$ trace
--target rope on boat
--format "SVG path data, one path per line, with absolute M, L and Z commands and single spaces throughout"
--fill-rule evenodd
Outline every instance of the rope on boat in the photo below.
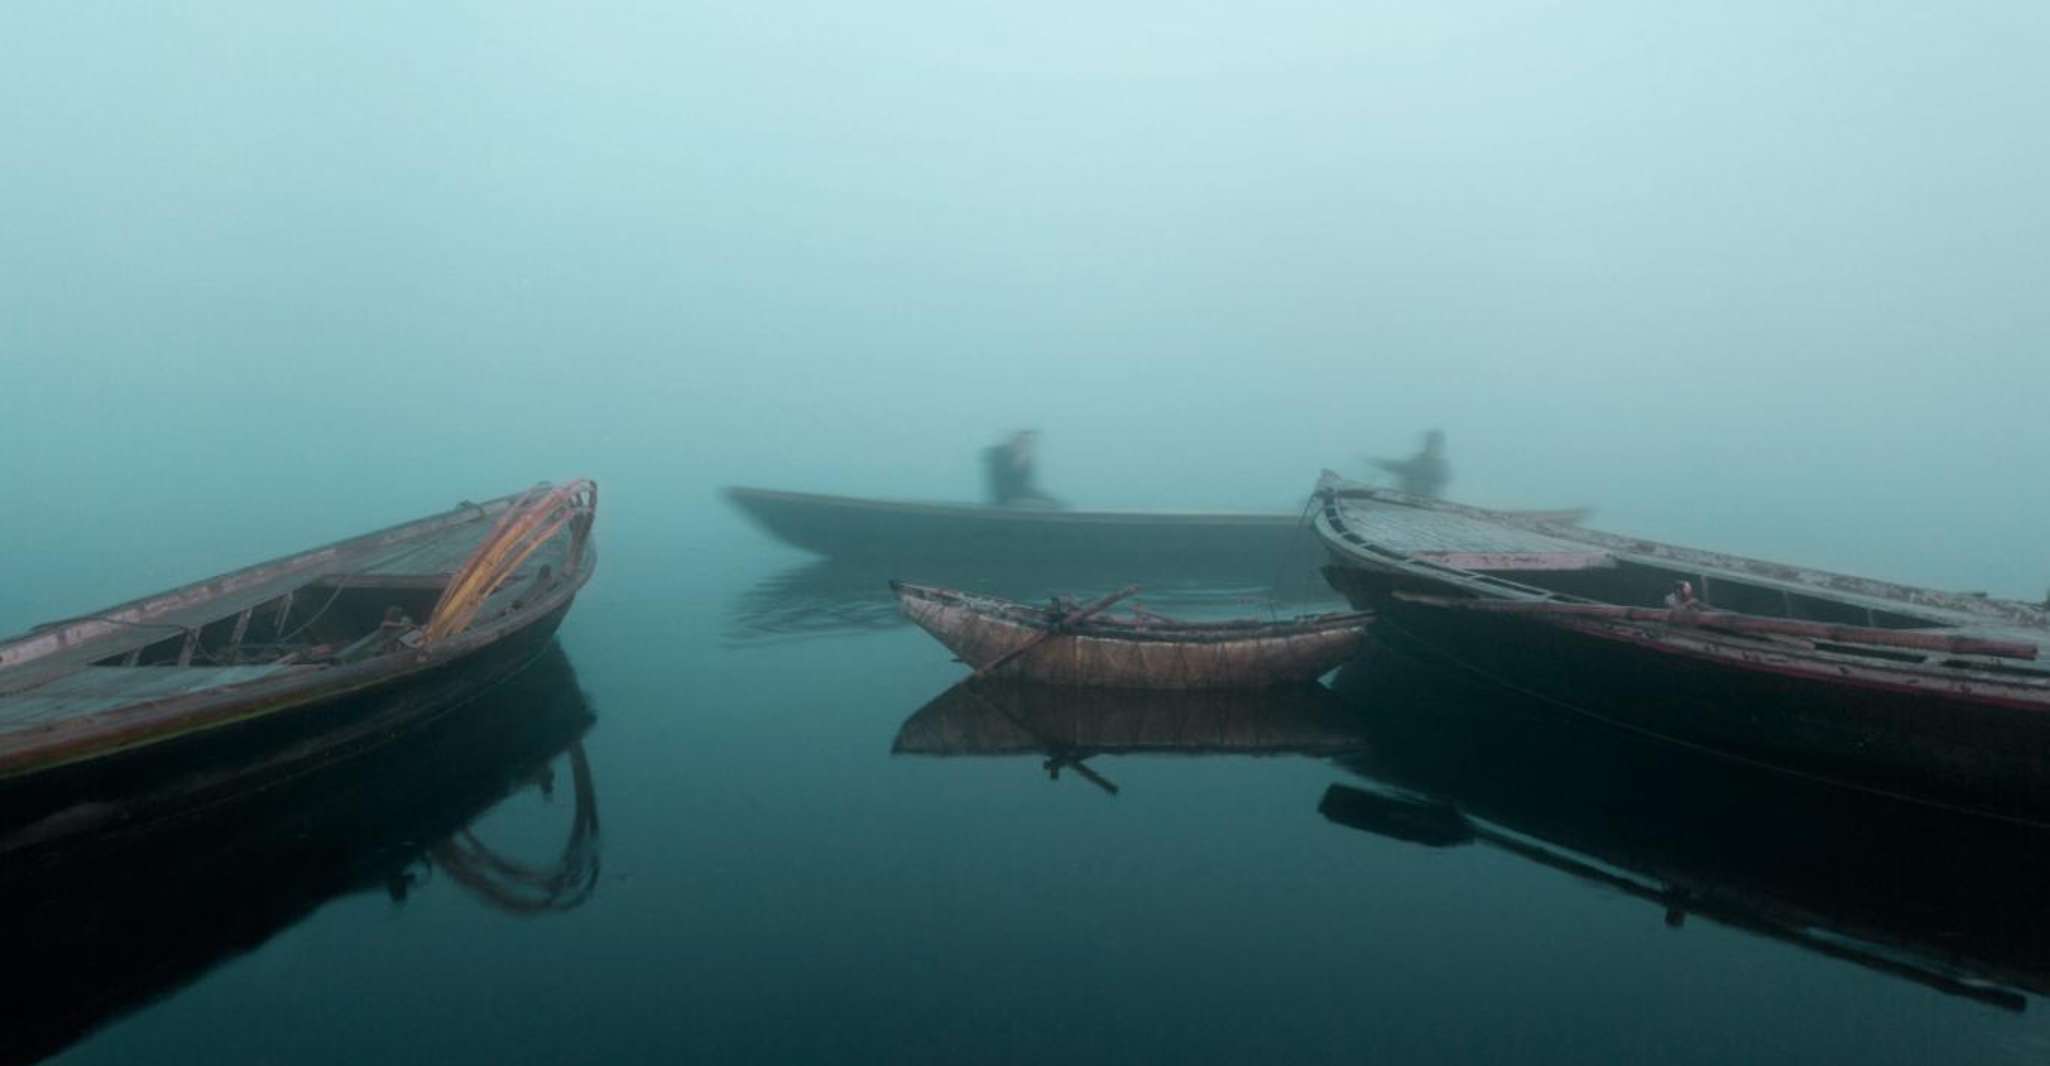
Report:
M 352 580 L 378 568 L 388 567 L 395 562 L 420 553 L 436 544 L 434 540 L 428 539 L 397 553 L 378 557 L 355 570 L 337 575 L 329 595 L 320 608 L 313 612 L 307 619 L 291 630 L 273 638 L 273 644 L 285 645 L 319 621 L 335 603 Z
M 573 573 L 579 565 L 597 505 L 597 485 L 588 479 L 578 479 L 559 487 L 539 486 L 526 492 L 504 512 L 474 552 L 454 574 L 434 607 L 423 633 L 423 646 L 466 630 L 486 601 L 531 555 L 567 527 L 571 533 L 567 569 Z

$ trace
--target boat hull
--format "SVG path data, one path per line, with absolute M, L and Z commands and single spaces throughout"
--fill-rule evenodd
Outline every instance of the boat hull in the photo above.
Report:
M 0 779 L 0 855 L 11 859 L 26 853 L 67 846 L 93 836 L 141 830 L 232 796 L 375 748 L 492 690 L 545 652 L 575 599 L 572 591 L 551 607 L 536 611 L 460 651 L 422 663 L 373 663 L 355 677 L 337 669 L 314 687 L 208 708 L 222 723 L 153 742 Z
M 1655 626 L 1615 625 L 1460 610 L 1388 597 L 1388 575 L 1334 565 L 1326 576 L 1354 604 L 1376 611 L 1371 635 L 1379 642 L 1456 665 L 1502 685 L 1632 729 L 1741 758 L 1879 791 L 2033 821 L 2050 817 L 2050 710 L 2027 691 L 1909 684 L 1908 675 L 1882 669 L 1832 666 L 1811 656 L 1780 656 Z
M 1083 511 L 902 502 L 747 488 L 728 488 L 725 496 L 757 525 L 788 544 L 826 557 L 890 562 L 901 571 L 929 561 L 1003 560 L 1012 565 L 1098 561 L 1173 561 L 1184 567 L 1226 567 L 1235 572 L 1254 562 L 1267 573 L 1280 566 L 1313 567 L 1320 554 L 1315 538 L 1295 514 Z
M 986 676 L 1056 686 L 1155 689 L 1250 689 L 1311 682 L 1341 665 L 1360 651 L 1366 630 L 1363 619 L 1269 635 L 1250 634 L 1242 638 L 1193 640 L 1127 637 L 1083 631 L 1044 638 L 1045 628 L 1001 617 L 966 606 L 912 595 L 899 596 L 906 615 L 978 671 L 1030 647 Z

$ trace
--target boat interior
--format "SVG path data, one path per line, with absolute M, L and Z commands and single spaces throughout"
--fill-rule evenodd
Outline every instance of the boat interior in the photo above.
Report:
M 1831 592 L 1824 594 L 1797 584 L 1771 581 L 1723 571 L 1611 557 L 1607 566 L 1576 570 L 1488 570 L 1480 573 L 1554 593 L 1592 601 L 1639 607 L 1662 607 L 1683 581 L 1691 588 L 1695 601 L 1703 607 L 1758 616 L 1877 628 L 1918 629 L 1954 627 L 1955 621 L 1933 613 L 1914 613 L 1909 606 L 1874 598 Z
M 193 627 L 172 629 L 156 641 L 93 661 L 95 666 L 242 666 L 288 662 L 339 661 L 342 650 L 359 645 L 390 622 L 410 626 L 429 615 L 448 583 L 449 575 L 422 575 L 352 584 L 346 577 L 324 577 L 289 591 L 275 601 L 217 617 Z
M 460 632 L 469 624 L 517 610 L 554 588 L 580 564 L 589 507 L 574 495 L 580 484 L 464 508 L 369 536 L 234 572 L 95 614 L 51 622 L 0 645 L 0 728 L 15 728 L 269 677 L 356 662 Z
M 31 664 L 0 693 L 0 727 L 15 727 L 294 672 L 309 671 L 357 661 L 388 651 L 429 616 L 451 577 L 448 573 L 367 579 L 362 575 L 327 575 L 286 588 L 281 594 L 247 606 L 216 605 L 213 609 L 178 613 L 175 620 L 116 627 L 106 637 Z

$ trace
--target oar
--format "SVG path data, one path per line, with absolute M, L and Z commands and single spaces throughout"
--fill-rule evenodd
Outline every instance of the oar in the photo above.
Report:
M 1051 739 L 1006 707 L 984 697 L 971 683 L 963 682 L 960 687 L 962 692 L 975 702 L 1006 719 L 1045 748 L 1048 756 L 1042 767 L 1057 781 L 1060 769 L 1068 767 L 1112 796 L 1118 795 L 1119 786 L 1098 774 L 1081 761 L 1087 757 L 1080 749 L 1065 745 Z
M 1141 592 L 1140 585 L 1126 585 L 1115 592 L 1061 617 L 1046 629 L 1037 634 L 1025 643 L 975 671 L 968 680 L 981 679 L 1035 648 L 1050 638 L 1070 630 L 1076 625 L 1102 612 L 1120 601 Z

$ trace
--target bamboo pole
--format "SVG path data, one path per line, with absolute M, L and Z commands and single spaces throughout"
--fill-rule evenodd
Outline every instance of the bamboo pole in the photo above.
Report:
M 1015 660 L 1055 636 L 1072 631 L 1074 626 L 1102 612 L 1122 600 L 1139 593 L 1140 585 L 1128 585 L 1059 619 L 1025 643 L 978 669 L 971 675 L 970 680 L 980 679 Z

